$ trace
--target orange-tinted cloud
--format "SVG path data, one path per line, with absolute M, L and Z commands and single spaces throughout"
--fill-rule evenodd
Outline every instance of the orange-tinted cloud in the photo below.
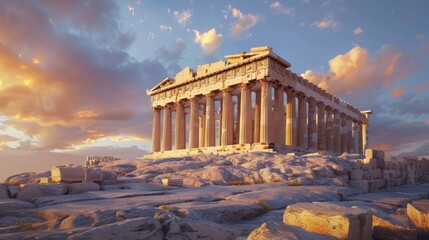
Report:
M 391 92 L 391 96 L 397 98 L 401 97 L 404 91 L 405 91 L 405 87 L 396 87 L 398 88 L 394 88 Z
M 81 2 L 55 1 L 49 4 L 38 4 L 22 1 L 8 1 L 0 4 L 0 117 L 5 116 L 7 120 L 0 119 L 5 126 L 24 132 L 31 140 L 22 139 L 20 149 L 67 149 L 74 145 L 108 136 L 134 136 L 149 139 L 150 128 L 144 127 L 150 120 L 150 105 L 145 90 L 151 88 L 159 80 L 167 75 L 167 69 L 157 60 L 147 59 L 139 63 L 124 51 L 135 38 L 122 30 L 117 20 L 119 8 L 114 2 Z
M 403 79 L 411 73 L 413 69 L 409 64 L 401 62 L 402 54 L 389 45 L 384 45 L 378 52 L 371 54 L 365 49 L 359 46 L 355 46 L 348 53 L 338 55 L 329 61 L 329 71 L 318 73 L 309 70 L 302 74 L 301 76 L 320 86 L 334 93 L 344 93 L 349 94 L 355 91 L 374 88 L 384 88 L 389 86 L 394 82 Z M 398 66 L 401 63 L 401 67 Z

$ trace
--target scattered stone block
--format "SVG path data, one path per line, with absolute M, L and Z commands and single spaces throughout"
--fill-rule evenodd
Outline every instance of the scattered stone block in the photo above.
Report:
M 371 149 L 365 149 L 365 157 L 368 158 L 377 158 L 377 150 Z
M 348 183 L 350 187 L 356 188 L 363 191 L 364 193 L 368 193 L 369 191 L 369 187 L 368 180 L 349 180 Z
M 0 199 L 0 211 L 0 215 L 2 215 L 1 213 L 4 213 L 8 211 L 12 211 L 16 210 L 25 209 L 35 208 L 35 206 L 31 203 L 28 202 L 15 199 Z
M 364 160 L 363 158 L 363 163 L 364 165 L 368 165 L 371 169 L 375 169 L 377 166 L 377 160 L 374 158 L 365 158 Z
M 162 184 L 165 186 L 173 186 L 182 187 L 183 185 L 183 179 L 175 178 L 163 178 L 162 180 Z
M 363 170 L 351 170 L 350 173 L 350 180 L 362 180 L 363 178 Z
M 119 222 L 108 224 L 98 227 L 70 236 L 68 240 L 95 239 L 139 239 L 164 240 L 164 233 L 162 229 L 162 225 L 155 219 L 146 217 L 139 217 L 141 218 L 127 219 Z
M 35 197 L 42 196 L 64 195 L 67 191 L 67 185 L 65 184 L 22 184 L 21 188 L 16 197 L 17 199 L 24 200 L 30 200 Z
M 120 190 L 123 188 L 119 185 L 102 185 L 101 187 L 100 185 L 100 190 L 109 191 L 116 190 Z
M 41 179 L 40 177 L 40 182 L 38 183 L 42 184 L 51 183 L 55 183 L 53 182 L 51 177 L 42 177 Z
M 0 183 L 0 199 L 5 199 L 10 197 L 9 194 L 9 190 L 7 186 L 5 185 L 1 185 Z
M 80 167 L 66 167 L 60 166 L 62 167 L 55 167 L 51 169 L 51 175 L 52 181 L 57 182 L 80 182 L 84 180 L 84 168 Z
M 371 211 L 353 207 L 350 208 L 326 202 L 315 202 L 311 203 L 299 203 L 291 205 L 287 207 L 282 221 L 286 224 L 300 227 L 306 230 L 306 231 L 329 235 L 335 237 L 342 239 L 358 240 L 363 239 L 372 239 L 372 215 Z
M 420 200 L 417 200 L 407 204 L 407 215 L 410 220 L 413 224 L 416 227 L 424 229 L 429 230 L 429 199 L 424 199 Z
M 373 215 L 372 222 L 373 220 L 373 238 L 376 239 L 402 240 L 417 240 L 417 233 L 416 229 L 412 229 L 400 222 L 395 219 L 390 218 L 387 214 L 382 214 L 378 213 Z
M 308 232 L 301 228 L 296 226 L 287 225 L 275 222 L 271 223 L 264 223 L 258 228 L 252 231 L 246 240 L 270 240 L 275 239 L 304 240 L 336 240 L 337 238 L 331 236 L 310 232 Z
M 91 191 L 99 191 L 100 187 L 97 183 L 72 183 L 67 185 L 67 193 L 70 194 L 74 194 Z

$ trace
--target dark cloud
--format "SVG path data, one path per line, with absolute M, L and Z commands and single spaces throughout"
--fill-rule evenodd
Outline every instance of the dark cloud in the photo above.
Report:
M 155 53 L 156 57 L 162 61 L 167 62 L 175 61 L 180 60 L 182 54 L 184 49 L 186 48 L 186 45 L 184 41 L 180 39 L 177 39 L 172 45 L 170 49 L 167 48 L 163 46 L 156 50 Z
M 390 104 L 392 110 L 401 115 L 411 115 L 414 117 L 419 117 L 426 114 L 429 114 L 429 109 L 428 105 L 429 101 L 429 96 L 420 97 L 415 97 L 414 94 L 408 94 L 403 96 L 398 100 Z

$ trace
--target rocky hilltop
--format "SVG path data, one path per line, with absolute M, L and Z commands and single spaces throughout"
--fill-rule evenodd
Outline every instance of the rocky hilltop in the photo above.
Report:
M 105 162 L 92 162 L 85 166 L 58 166 L 41 173 L 25 173 L 9 177 L 0 187 L 0 239 L 232 239 L 426 239 L 429 229 L 429 163 L 427 159 L 406 158 L 388 162 L 383 152 L 369 149 L 365 156 L 356 154 L 344 154 L 338 157 L 324 153 L 316 153 L 299 156 L 262 152 L 243 153 L 224 156 L 214 155 L 199 155 L 180 158 L 168 158 L 153 160 L 120 160 Z

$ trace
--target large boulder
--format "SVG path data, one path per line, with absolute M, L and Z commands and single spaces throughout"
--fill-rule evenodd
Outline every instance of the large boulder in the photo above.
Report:
M 287 225 L 280 223 L 275 222 L 273 223 L 264 223 L 258 228 L 253 230 L 250 234 L 247 239 L 250 240 L 281 240 L 285 239 L 292 240 L 333 240 L 338 239 L 331 236 L 310 232 L 308 232 L 301 228 L 296 226 Z
M 10 198 L 8 197 L 10 197 L 9 194 L 9 190 L 7 186 L 3 185 L 0 184 L 0 199 Z
M 97 227 L 71 236 L 66 239 L 70 240 L 111 239 L 136 239 L 159 240 L 164 240 L 164 233 L 162 229 L 162 225 L 156 220 L 152 218 L 144 217 L 139 218 L 128 219 L 118 222 Z
M 16 196 L 17 199 L 24 200 L 30 200 L 35 197 L 42 196 L 43 196 L 64 195 L 67 191 L 67 185 L 65 184 L 25 184 L 23 185 L 22 185 L 20 190 Z
M 33 179 L 33 177 L 37 175 L 37 173 L 33 172 L 24 172 L 26 173 L 22 173 L 18 174 L 8 177 L 5 181 L 6 184 L 11 185 L 18 185 L 23 184 L 29 182 Z
M 229 229 L 222 225 L 217 224 L 212 222 L 182 218 L 183 219 L 178 219 L 171 222 L 169 230 L 166 236 L 166 240 L 179 239 L 199 239 L 204 240 L 217 239 L 234 240 L 238 238 L 241 234 L 240 230 Z
M 355 240 L 366 239 L 372 239 L 372 215 L 371 211 L 354 207 L 350 208 L 326 202 L 316 202 L 310 203 L 298 203 L 288 206 L 284 214 L 283 221 L 286 224 L 300 227 L 308 231 L 332 236 L 343 239 Z
M 407 204 L 407 215 L 413 225 L 419 228 L 429 231 L 429 199 L 421 199 L 423 200 L 418 200 L 414 201 L 411 203 Z

